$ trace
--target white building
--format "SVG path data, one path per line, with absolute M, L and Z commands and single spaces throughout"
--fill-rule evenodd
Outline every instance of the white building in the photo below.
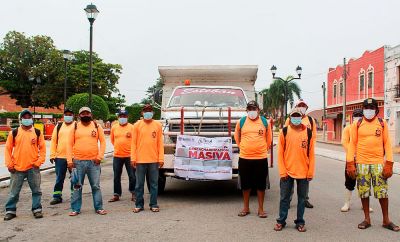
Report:
M 400 146 L 400 45 L 391 48 L 387 48 L 385 52 L 385 114 L 384 116 L 388 123 L 389 127 L 389 131 L 391 139 L 393 146 Z

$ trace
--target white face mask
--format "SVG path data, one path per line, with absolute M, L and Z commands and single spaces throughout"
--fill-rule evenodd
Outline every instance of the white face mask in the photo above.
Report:
M 300 111 L 302 115 L 305 115 L 306 113 L 307 108 L 305 107 L 299 107 Z
M 253 120 L 257 118 L 258 116 L 258 111 L 248 111 L 248 117 Z
M 375 117 L 376 113 L 377 112 L 373 109 L 364 109 L 363 112 L 364 117 L 369 120 L 373 119 Z

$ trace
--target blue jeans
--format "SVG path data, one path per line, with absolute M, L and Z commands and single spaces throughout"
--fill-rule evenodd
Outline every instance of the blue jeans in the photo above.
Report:
M 54 187 L 53 198 L 63 199 L 62 198 L 62 194 L 64 182 L 66 176 L 67 168 L 67 160 L 63 158 L 57 158 L 56 157 L 55 162 L 56 182 Z
M 279 217 L 277 220 L 278 224 L 286 225 L 286 221 L 290 204 L 291 191 L 293 190 L 294 184 L 294 180 L 297 184 L 297 194 L 298 198 L 297 211 L 297 219 L 294 221 L 296 225 L 304 225 L 305 223 L 304 218 L 305 204 L 307 193 L 309 182 L 305 179 L 295 179 L 290 177 L 284 181 L 280 180 L 280 198 Z
M 135 188 L 136 202 L 135 204 L 136 208 L 144 208 L 144 182 L 147 173 L 148 179 L 147 181 L 150 185 L 150 205 L 149 203 L 150 208 L 158 207 L 157 200 L 158 189 L 159 167 L 159 163 L 139 163 L 136 167 L 136 186 Z
M 42 193 L 40 188 L 41 180 L 41 175 L 39 169 L 32 168 L 24 172 L 16 171 L 15 173 L 11 173 L 10 184 L 10 191 L 8 199 L 6 203 L 6 213 L 16 214 L 16 206 L 19 200 L 19 195 L 25 178 L 27 178 L 30 188 L 32 192 L 32 211 L 33 213 L 42 211 L 41 199 Z
M 86 174 L 88 177 L 92 192 L 93 200 L 94 207 L 95 211 L 102 210 L 103 206 L 102 195 L 100 187 L 100 179 L 101 169 L 100 165 L 96 165 L 92 160 L 74 160 L 74 164 L 77 170 L 78 175 L 79 179 L 79 183 L 82 185 L 79 189 L 72 191 L 71 202 L 71 207 L 72 211 L 76 212 L 80 212 L 82 204 L 82 192 L 85 176 Z
M 119 157 L 114 157 L 113 160 L 114 183 L 114 195 L 120 196 L 122 195 L 121 178 L 123 168 L 124 164 L 129 178 L 129 190 L 132 194 L 133 193 L 135 192 L 136 178 L 135 174 L 135 170 L 131 165 L 130 161 L 130 157 L 123 157 L 125 158 Z

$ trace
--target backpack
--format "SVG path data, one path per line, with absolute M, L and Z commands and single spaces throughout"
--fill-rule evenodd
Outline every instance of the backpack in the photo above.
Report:
M 314 119 L 312 117 L 308 116 L 307 116 L 309 120 L 311 128 L 311 130 L 313 130 L 314 124 Z
M 307 157 L 309 157 L 310 147 L 310 145 L 312 137 L 312 130 L 309 128 L 307 128 Z M 284 150 L 286 146 L 286 137 L 288 129 L 288 128 L 289 127 L 285 126 L 282 131 L 285 138 L 285 139 Z
M 58 145 L 58 142 L 59 132 L 63 124 L 63 122 L 59 122 L 61 123 L 58 123 L 56 129 L 57 129 L 56 138 L 56 142 Z M 75 127 L 76 130 L 76 125 Z M 76 122 L 74 123 L 76 124 Z
M 240 126 L 239 139 L 241 139 L 241 131 L 244 125 L 247 118 L 247 116 L 245 116 L 241 118 L 240 121 Z M 261 119 L 263 124 L 266 129 L 266 133 L 268 130 L 268 122 L 266 118 L 264 116 L 260 116 Z
M 18 127 L 12 130 L 13 142 L 13 146 L 15 146 L 15 140 L 18 134 L 18 128 L 20 127 Z M 39 138 L 41 134 L 41 131 L 39 129 L 35 128 L 34 128 L 37 138 L 37 146 L 39 143 Z

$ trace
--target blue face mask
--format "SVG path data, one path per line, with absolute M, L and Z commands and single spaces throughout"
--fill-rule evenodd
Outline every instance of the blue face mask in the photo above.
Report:
M 73 122 L 74 118 L 73 116 L 64 116 L 64 121 L 65 123 L 69 123 Z
M 128 119 L 126 118 L 120 118 L 118 119 L 121 126 L 122 125 L 123 125 L 127 123 L 128 121 Z
M 21 119 L 21 124 L 24 126 L 31 126 L 33 123 L 33 119 Z
M 149 120 L 153 118 L 153 112 L 145 112 L 143 113 L 143 117 L 145 120 Z
M 302 121 L 302 117 L 290 117 L 291 123 L 296 126 L 300 125 Z

